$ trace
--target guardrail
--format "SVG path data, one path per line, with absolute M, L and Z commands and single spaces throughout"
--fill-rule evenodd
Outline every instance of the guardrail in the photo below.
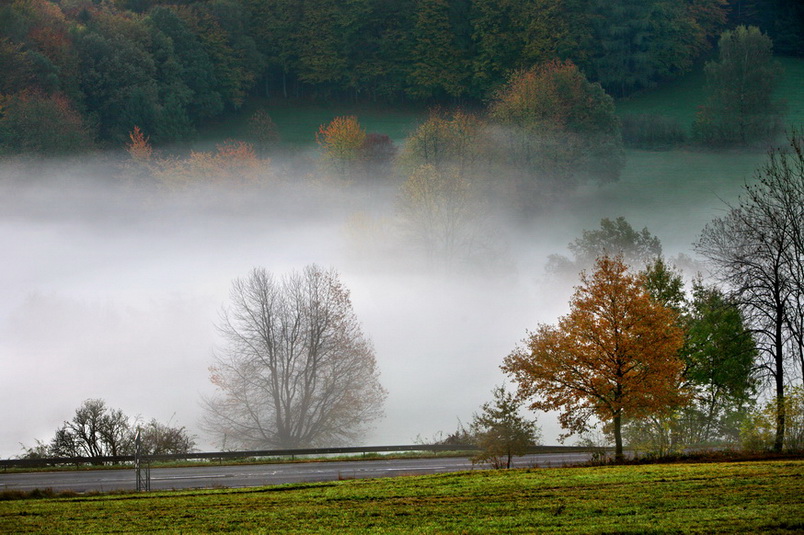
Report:
M 335 455 L 405 452 L 464 452 L 477 451 L 479 447 L 472 445 L 435 444 L 433 445 L 409 445 L 373 446 L 285 449 L 246 451 L 204 452 L 177 454 L 142 455 L 139 460 L 146 463 L 188 460 L 212 460 L 217 461 L 256 458 L 262 458 Z M 134 455 L 116 456 L 42 458 L 34 459 L 14 459 L 0 460 L 0 465 L 3 469 L 40 467 L 64 465 L 99 465 L 133 463 L 136 459 Z M 536 454 L 543 453 L 599 452 L 601 448 L 594 448 L 574 446 L 534 446 L 529 449 L 528 453 Z

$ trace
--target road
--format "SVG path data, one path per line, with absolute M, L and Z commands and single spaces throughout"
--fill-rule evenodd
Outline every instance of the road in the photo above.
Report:
M 151 490 L 170 490 L 204 488 L 227 488 L 261 486 L 291 483 L 330 481 L 342 479 L 358 479 L 441 473 L 475 469 L 487 469 L 488 465 L 474 465 L 465 457 L 450 458 L 337 461 L 250 465 L 206 465 L 195 467 L 173 468 L 152 468 L 151 473 Z M 58 492 L 69 490 L 77 492 L 131 490 L 136 489 L 135 470 L 129 469 L 86 470 L 47 472 L 0 473 L 0 490 L 13 490 L 28 491 L 36 489 L 51 489 Z M 582 462 L 588 459 L 588 453 L 563 453 L 530 455 L 514 459 L 517 467 L 546 467 Z

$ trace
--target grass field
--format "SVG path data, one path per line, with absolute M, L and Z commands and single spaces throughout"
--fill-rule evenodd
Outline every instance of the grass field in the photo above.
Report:
M 18 500 L 0 502 L 0 532 L 5 533 L 363 533 L 799 533 L 804 532 L 804 460 L 758 462 L 654 465 L 468 472 L 432 476 L 350 481 L 245 489 Z

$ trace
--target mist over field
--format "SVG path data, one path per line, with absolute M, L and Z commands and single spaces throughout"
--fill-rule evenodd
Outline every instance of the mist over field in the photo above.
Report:
M 355 214 L 393 214 L 395 188 L 323 182 L 304 175 L 289 183 L 235 188 L 210 187 L 173 191 L 136 186 L 117 177 L 104 162 L 70 161 L 33 164 L 11 163 L 0 169 L 0 239 L 4 254 L 0 269 L 0 398 L 4 413 L 0 436 L 0 457 L 13 457 L 39 439 L 46 441 L 86 398 L 101 398 L 127 414 L 182 425 L 198 436 L 198 447 L 204 451 L 213 447 L 199 429 L 202 396 L 213 392 L 207 373 L 218 338 L 215 326 L 233 280 L 259 265 L 278 274 L 313 263 L 337 269 L 351 294 L 356 315 L 374 345 L 384 387 L 389 391 L 384 417 L 364 442 L 368 444 L 408 443 L 455 430 L 459 420 L 466 423 L 504 377 L 498 367 L 505 356 L 538 322 L 554 322 L 566 309 L 573 281 L 558 281 L 544 272 L 548 254 L 567 254 L 566 246 L 584 230 L 597 228 L 601 218 L 624 216 L 636 230 L 645 227 L 661 239 L 666 257 L 692 253 L 691 245 L 705 224 L 721 214 L 760 161 L 763 155 L 629 151 L 622 179 L 608 185 L 585 185 L 524 222 L 508 215 L 505 206 L 493 206 L 487 229 L 495 244 L 495 261 L 479 267 L 441 268 L 416 257 L 418 253 L 392 240 L 354 232 Z M 560 431 L 553 416 L 540 414 L 544 443 L 554 444 Z

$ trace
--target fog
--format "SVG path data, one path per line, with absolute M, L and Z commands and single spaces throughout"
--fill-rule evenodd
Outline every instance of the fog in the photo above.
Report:
M 348 231 L 350 217 L 357 213 L 391 213 L 394 201 L 393 189 L 321 183 L 302 175 L 292 184 L 253 188 L 206 188 L 170 192 L 126 184 L 103 162 L 6 163 L 0 170 L 0 242 L 4 248 L 0 271 L 0 402 L 4 412 L 0 429 L 0 457 L 15 457 L 38 439 L 46 441 L 86 398 L 99 398 L 131 415 L 185 426 L 197 436 L 200 450 L 214 447 L 199 429 L 202 396 L 213 392 L 207 371 L 218 337 L 215 326 L 233 280 L 258 265 L 278 274 L 313 263 L 337 269 L 351 294 L 355 313 L 375 348 L 383 385 L 389 391 L 384 419 L 378 422 L 365 444 L 398 444 L 453 431 L 491 397 L 491 388 L 506 381 L 498 366 L 521 339 L 540 322 L 553 322 L 566 311 L 572 285 L 548 278 L 544 269 L 549 254 L 567 254 L 566 246 L 584 230 L 597 228 L 601 218 L 624 216 L 635 229 L 647 228 L 662 240 L 666 257 L 692 252 L 691 244 L 706 223 L 724 212 L 724 201 L 734 201 L 761 156 L 733 154 L 728 170 L 719 169 L 715 156 L 678 152 L 654 154 L 631 152 L 622 180 L 605 186 L 585 185 L 524 223 L 495 216 L 493 234 L 507 253 L 494 269 L 434 269 L 394 242 L 383 244 L 383 254 L 374 254 Z M 546 443 L 554 444 L 560 431 L 553 415 L 538 414 Z

